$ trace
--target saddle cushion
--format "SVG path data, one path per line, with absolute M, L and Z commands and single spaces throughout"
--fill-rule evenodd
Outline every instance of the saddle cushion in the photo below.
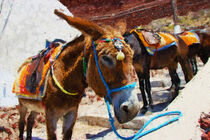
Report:
M 154 44 L 149 44 L 147 40 L 146 42 L 144 35 L 143 36 L 142 31 L 139 32 L 135 30 L 131 30 L 134 31 L 135 31 L 135 34 L 136 32 L 138 36 L 140 40 L 141 40 L 147 51 L 150 55 L 154 55 L 155 53 L 155 52 L 163 50 L 168 48 L 174 45 L 177 45 L 177 39 L 172 35 L 168 33 L 161 32 L 157 33 L 156 32 L 153 36 L 155 35 L 159 37 L 160 38 L 158 43 Z
M 60 46 L 54 47 L 49 50 L 42 51 L 42 52 L 45 52 L 43 56 L 36 55 L 38 56 L 28 58 L 25 63 L 20 70 L 13 84 L 13 93 L 15 93 L 20 97 L 34 99 L 42 99 L 44 96 L 44 90 L 46 85 L 44 81 L 47 80 L 47 76 L 46 78 L 47 72 L 48 72 L 51 65 L 51 61 L 49 60 L 55 60 L 56 58 L 59 54 L 62 49 L 62 45 L 58 45 Z
M 150 45 L 156 45 L 161 41 L 157 39 L 152 32 L 145 31 L 141 31 L 142 35 L 143 36 L 145 41 Z
M 186 31 L 180 34 L 179 35 L 180 38 L 184 41 L 187 46 L 189 46 L 193 44 L 200 43 L 200 40 L 198 36 L 195 32 Z

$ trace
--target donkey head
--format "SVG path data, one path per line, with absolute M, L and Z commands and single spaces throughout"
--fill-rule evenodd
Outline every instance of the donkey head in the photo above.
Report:
M 113 89 L 119 88 L 125 86 L 134 82 L 133 75 L 135 75 L 134 69 L 132 65 L 133 53 L 130 47 L 125 43 L 121 34 L 125 31 L 125 24 L 121 23 L 117 23 L 117 30 L 109 26 L 99 26 L 93 23 L 79 18 L 73 17 L 68 16 L 56 10 L 55 9 L 55 14 L 64 19 L 72 26 L 76 28 L 82 32 L 85 37 L 84 46 L 85 44 L 85 54 L 88 59 L 87 63 L 88 63 L 86 76 L 88 85 L 93 89 L 98 96 L 103 97 L 107 97 L 107 92 Z M 108 97 L 110 98 L 110 102 L 112 102 L 114 109 L 115 115 L 119 122 L 122 123 L 129 121 L 135 117 L 138 113 L 140 108 L 138 100 L 137 95 L 134 91 L 134 86 L 131 88 L 122 88 L 119 90 L 112 91 Z
M 209 27 L 202 29 L 197 29 L 199 30 L 195 31 L 198 35 L 200 40 L 200 49 L 198 53 L 198 55 L 201 59 L 203 63 L 207 63 L 208 59 L 210 56 L 210 27 Z

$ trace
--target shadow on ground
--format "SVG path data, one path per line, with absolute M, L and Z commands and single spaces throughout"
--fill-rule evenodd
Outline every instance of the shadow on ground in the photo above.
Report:
M 89 139 L 95 139 L 103 137 L 109 133 L 113 131 L 112 130 L 110 127 L 109 129 L 107 129 L 96 134 L 86 134 L 86 138 Z

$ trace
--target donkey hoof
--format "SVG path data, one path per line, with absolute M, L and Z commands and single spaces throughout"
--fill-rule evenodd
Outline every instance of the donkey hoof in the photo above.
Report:
M 170 103 L 177 97 L 173 96 L 169 99 L 169 103 Z
M 148 106 L 152 109 L 154 109 L 154 105 L 152 104 L 151 104 Z
M 140 111 L 140 113 L 145 114 L 147 112 L 148 108 L 149 107 L 143 106 Z
M 27 137 L 26 140 L 32 140 L 32 137 Z

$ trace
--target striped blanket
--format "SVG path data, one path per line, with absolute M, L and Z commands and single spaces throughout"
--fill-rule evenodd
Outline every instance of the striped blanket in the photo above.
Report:
M 52 62 L 51 60 L 55 60 L 61 51 L 63 46 L 61 44 L 53 48 L 42 50 L 42 54 L 40 57 L 40 54 L 34 57 L 31 57 L 26 60 L 26 61 L 19 70 L 18 74 L 13 84 L 13 93 L 16 93 L 17 96 L 24 98 L 36 99 L 40 100 L 44 97 L 46 84 L 45 81 L 47 81 L 49 70 Z

